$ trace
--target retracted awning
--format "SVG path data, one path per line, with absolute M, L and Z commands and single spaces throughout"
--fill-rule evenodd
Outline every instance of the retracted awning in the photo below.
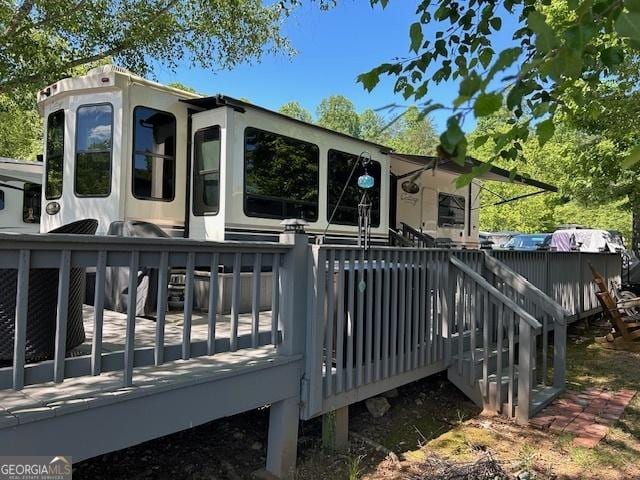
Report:
M 402 160 L 409 161 L 418 165 L 426 166 L 430 166 L 429 170 L 436 165 L 436 169 L 460 175 L 470 173 L 474 167 L 478 167 L 487 164 L 471 157 L 467 157 L 464 165 L 457 164 L 454 160 L 429 156 L 392 153 L 390 156 Z M 519 175 L 515 175 L 512 179 L 509 171 L 492 165 L 487 172 L 479 174 L 477 178 L 489 181 L 510 182 L 535 187 L 542 190 L 550 192 L 558 192 L 557 187 L 537 180 Z
M 18 160 L 0 157 L 0 182 L 10 182 L 15 181 L 42 184 L 43 168 L 42 162 Z

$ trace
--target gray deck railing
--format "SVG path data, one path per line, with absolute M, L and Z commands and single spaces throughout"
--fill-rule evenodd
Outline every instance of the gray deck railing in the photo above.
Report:
M 597 271 L 602 274 L 611 287 L 612 282 L 620 283 L 621 277 L 621 260 L 618 253 L 557 252 L 537 251 L 532 252 L 501 250 L 492 250 L 490 255 L 521 275 L 571 313 L 572 320 L 593 314 L 600 309 L 595 289 L 588 266 L 589 261 L 593 264 Z
M 291 246 L 277 243 L 201 242 L 178 239 L 122 238 L 117 237 L 60 235 L 52 236 L 2 234 L 0 238 L 0 268 L 18 270 L 16 302 L 14 353 L 11 365 L 0 369 L 0 388 L 22 389 L 26 385 L 53 381 L 60 384 L 65 378 L 99 374 L 110 371 L 123 371 L 123 385 L 131 385 L 134 367 L 161 364 L 172 361 L 279 343 L 286 333 L 280 321 L 279 308 L 281 299 L 279 268 Z M 127 308 L 123 349 L 113 352 L 103 352 L 102 341 L 104 318 L 105 280 L 109 269 L 123 268 L 128 271 L 127 303 L 131 307 L 137 304 L 139 272 L 154 270 L 157 274 L 157 313 L 153 345 L 136 347 L 136 308 Z M 55 335 L 55 357 L 50 360 L 25 365 L 26 326 L 28 310 L 29 274 L 45 268 L 59 270 L 58 297 Z M 95 304 L 93 312 L 93 335 L 90 354 L 69 358 L 65 353 L 70 269 L 79 267 L 95 269 Z M 165 341 L 165 319 L 167 310 L 168 276 L 171 268 L 185 269 L 186 273 L 181 342 L 169 344 Z M 192 339 L 194 275 L 197 268 L 210 271 L 206 338 Z M 215 333 L 220 320 L 217 312 L 219 271 L 232 275 L 231 313 L 228 337 L 220 338 Z M 240 270 L 252 272 L 252 304 L 250 333 L 239 334 Z M 259 291 L 262 271 L 269 271 L 273 276 L 271 325 L 263 331 L 260 326 Z

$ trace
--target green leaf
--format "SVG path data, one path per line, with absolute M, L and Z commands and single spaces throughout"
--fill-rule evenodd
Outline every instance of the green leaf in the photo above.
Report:
M 536 133 L 540 146 L 543 146 L 553 135 L 555 131 L 555 127 L 552 119 L 547 119 L 537 124 L 536 129 Z
M 631 12 L 629 13 L 623 13 L 619 15 L 615 23 L 615 30 L 622 38 L 629 38 L 633 40 L 640 41 L 640 13 L 636 12 Z
M 640 160 L 640 145 L 636 145 L 626 157 L 622 161 L 622 168 L 626 169 L 630 168 L 636 165 Z
M 521 105 L 522 99 L 524 93 L 517 83 L 514 87 L 512 87 L 507 95 L 506 103 L 508 110 L 512 110 Z
M 448 153 L 452 155 L 455 153 L 458 146 L 464 139 L 464 133 L 461 129 L 458 121 L 456 117 L 450 117 L 447 122 L 447 128 L 440 136 L 440 142 L 443 149 Z
M 492 49 L 490 48 L 485 48 L 479 53 L 478 57 L 480 62 L 484 68 L 488 68 L 491 62 L 494 53 Z
M 602 51 L 600 55 L 600 58 L 604 65 L 610 68 L 612 68 L 620 64 L 624 61 L 624 54 L 622 49 L 618 47 L 609 47 Z
M 502 23 L 502 21 L 500 17 L 493 17 L 492 19 L 491 17 L 490 23 L 493 29 L 497 31 L 501 29 Z
M 379 82 L 380 78 L 379 77 L 378 69 L 374 69 L 368 72 L 358 75 L 357 81 L 363 84 L 364 88 L 368 91 L 372 91 Z
M 640 0 L 624 0 L 624 4 L 627 9 L 632 12 L 640 12 Z
M 495 93 L 484 93 L 479 95 L 474 105 L 474 113 L 476 117 L 480 117 L 489 115 L 495 112 L 501 108 L 502 104 L 502 95 Z
M 586 24 L 577 24 L 567 29 L 564 34 L 567 45 L 573 49 L 582 51 L 595 34 L 596 30 L 593 23 Z
M 529 12 L 527 19 L 527 25 L 534 33 L 536 37 L 535 43 L 538 50 L 544 54 L 555 48 L 559 45 L 559 41 L 551 27 L 545 21 L 546 17 L 542 14 L 536 11 Z
M 411 43 L 410 49 L 416 53 L 417 53 L 421 46 L 423 41 L 424 37 L 421 24 L 418 22 L 416 22 L 411 25 L 410 29 L 410 33 Z
M 481 85 L 481 79 L 476 72 L 472 72 L 461 81 L 459 89 L 459 96 L 467 99 L 473 96 L 479 89 Z

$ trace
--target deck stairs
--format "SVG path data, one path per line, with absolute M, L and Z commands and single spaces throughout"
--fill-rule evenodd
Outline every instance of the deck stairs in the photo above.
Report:
M 454 312 L 454 325 L 467 324 L 461 340 L 455 332 L 452 339 L 452 350 L 447 372 L 450 381 L 481 408 L 521 420 L 526 421 L 546 406 L 561 393 L 564 387 L 564 359 L 567 312 L 554 301 L 521 276 L 511 270 L 505 265 L 487 254 L 477 273 L 473 274 L 472 266 L 478 270 L 478 265 L 464 265 L 462 273 L 474 278 L 480 305 Z M 525 344 L 521 343 L 520 332 L 526 333 Z M 466 319 L 457 318 L 465 313 L 469 314 Z M 554 369 L 554 361 L 558 363 L 558 368 Z M 460 268 L 460 261 L 453 261 Z M 482 306 L 482 294 L 486 300 Z M 510 307 L 514 309 L 505 314 Z

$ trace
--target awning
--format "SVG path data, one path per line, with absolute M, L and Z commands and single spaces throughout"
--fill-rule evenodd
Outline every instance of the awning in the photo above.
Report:
M 34 183 L 35 184 L 42 184 L 43 170 L 43 166 L 42 162 L 18 160 L 0 157 L 0 182 L 10 182 L 14 181 Z
M 464 165 L 460 165 L 453 160 L 428 156 L 391 153 L 389 157 L 411 162 L 423 166 L 437 165 L 436 169 L 460 175 L 464 174 L 471 173 L 473 167 L 478 167 L 486 164 L 472 157 L 467 157 Z M 489 170 L 477 176 L 477 178 L 489 181 L 510 182 L 535 187 L 542 190 L 550 192 L 558 192 L 557 187 L 537 180 L 525 177 L 520 175 L 515 175 L 511 180 L 509 171 L 492 165 Z

